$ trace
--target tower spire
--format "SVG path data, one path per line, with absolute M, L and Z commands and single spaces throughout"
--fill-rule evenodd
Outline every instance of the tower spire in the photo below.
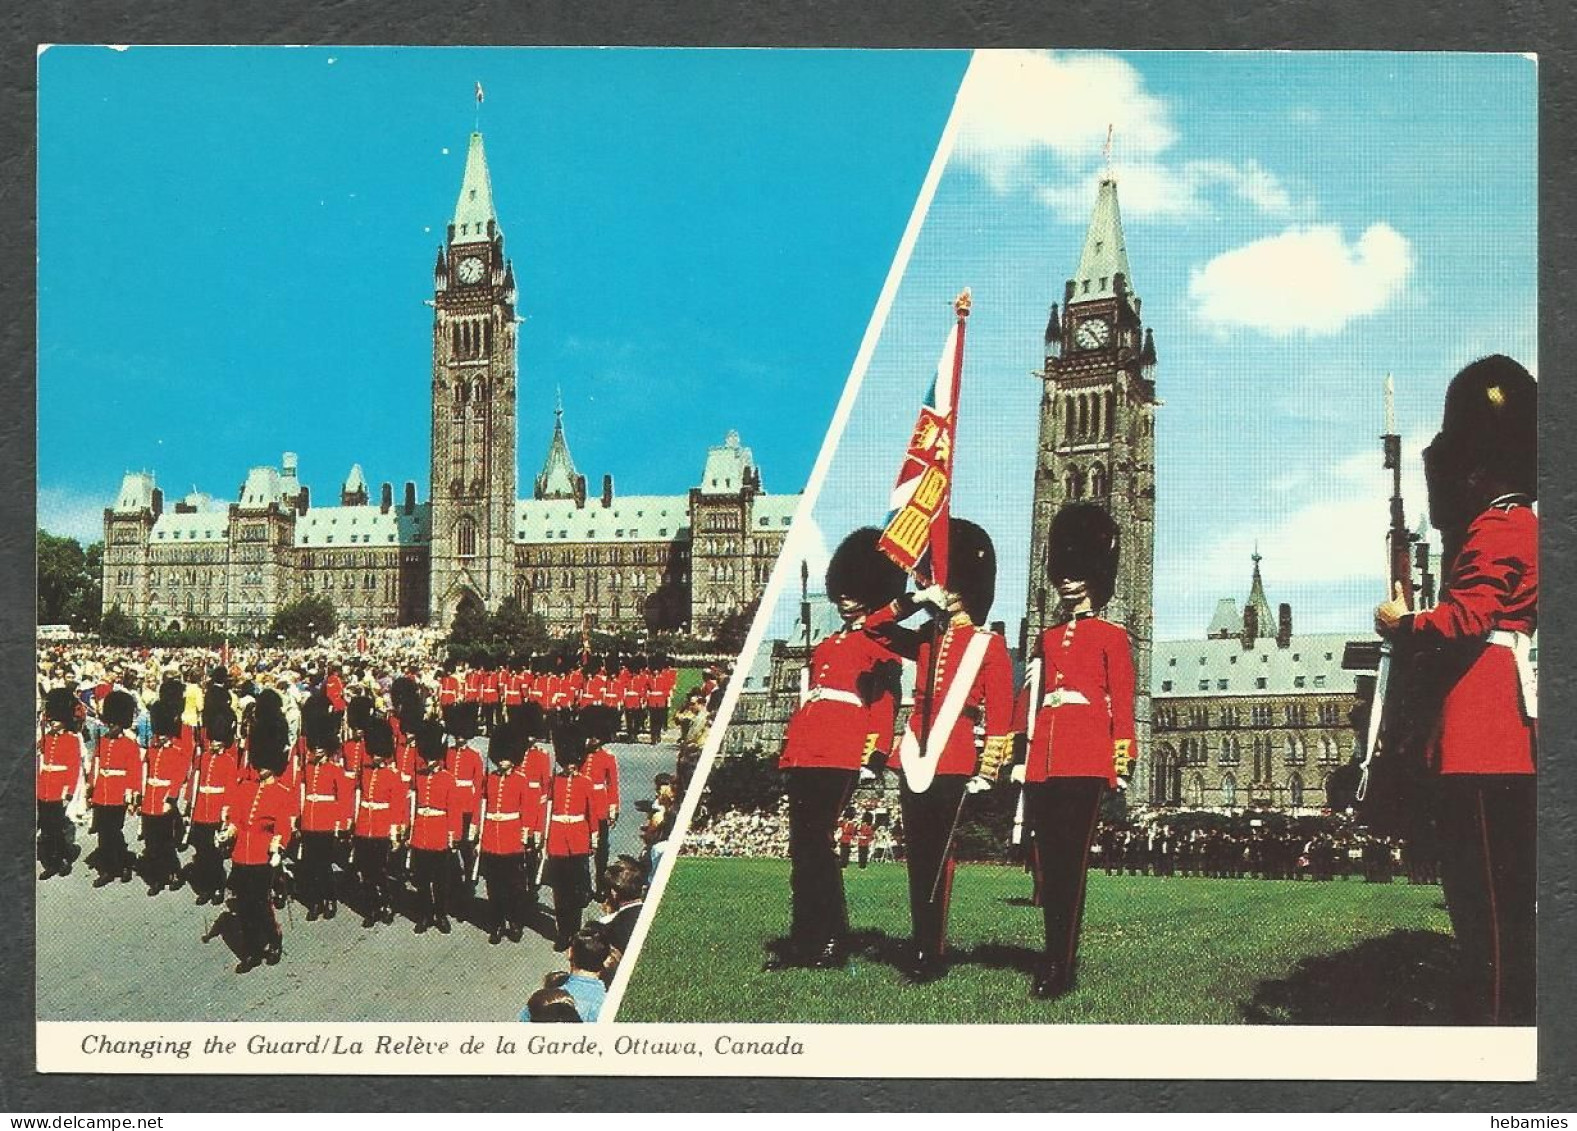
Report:
M 488 242 L 497 228 L 489 173 L 482 134 L 478 131 L 470 136 L 465 168 L 453 220 L 451 242 L 458 244 Z
M 1107 169 L 1100 182 L 1096 202 L 1076 271 L 1072 279 L 1073 287 L 1069 302 L 1116 296 L 1117 276 L 1122 275 L 1131 300 L 1133 289 L 1117 195 L 1116 181 Z
M 1256 539 L 1251 559 L 1253 566 L 1250 592 L 1245 607 L 1254 609 L 1260 632 L 1269 632 L 1276 622 L 1264 590 L 1260 566 L 1262 560 Z

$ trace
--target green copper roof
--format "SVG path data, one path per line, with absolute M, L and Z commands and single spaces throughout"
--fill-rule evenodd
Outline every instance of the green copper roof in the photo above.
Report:
M 1265 594 L 1259 565 L 1261 558 L 1256 549 L 1252 556 L 1253 570 L 1250 593 L 1245 608 L 1255 608 L 1257 633 L 1261 636 L 1274 636 L 1277 629 L 1277 622 Z
M 574 499 L 579 476 L 568 448 L 562 422 L 562 407 L 555 410 L 555 424 L 553 434 L 541 474 L 537 477 L 535 485 L 535 498 L 540 499 Z
M 1115 295 L 1115 275 L 1124 274 L 1130 294 L 1134 291 L 1133 281 L 1127 258 L 1115 180 L 1107 177 L 1100 182 L 1097 199 L 1079 263 L 1073 278 L 1075 286 L 1071 302 L 1077 302 Z
M 489 220 L 496 221 L 489 175 L 481 132 L 475 132 L 470 137 L 463 180 L 454 216 L 454 244 L 484 242 L 488 239 L 487 224 Z

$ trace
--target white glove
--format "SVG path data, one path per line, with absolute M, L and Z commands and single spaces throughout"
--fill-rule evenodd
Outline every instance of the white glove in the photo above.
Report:
M 947 601 L 947 592 L 942 586 L 934 584 L 916 592 L 914 596 L 914 601 L 931 605 L 939 609 L 944 608 Z
M 869 768 L 862 766 L 859 771 L 859 783 L 864 784 L 875 781 L 877 777 L 876 773 Z
M 282 858 L 281 854 L 277 849 L 271 852 L 269 860 L 270 865 L 277 868 L 282 864 Z
M 1014 784 L 1024 784 L 1026 780 L 1026 766 L 1021 763 L 1012 767 L 1010 771 L 1010 781 Z
M 992 785 L 990 781 L 982 776 L 977 775 L 970 778 L 966 784 L 965 789 L 968 794 L 977 794 L 991 789 Z

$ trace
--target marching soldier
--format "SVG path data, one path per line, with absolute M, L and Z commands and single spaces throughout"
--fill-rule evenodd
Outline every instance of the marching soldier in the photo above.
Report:
M 97 845 L 88 862 L 99 872 L 92 886 L 103 887 L 119 878 L 123 882 L 130 882 L 133 872 L 133 858 L 127 846 L 124 829 L 128 809 L 134 808 L 142 788 L 143 766 L 142 751 L 135 739 L 126 733 L 135 723 L 137 707 L 134 697 L 128 692 L 118 689 L 107 693 L 99 715 L 109 729 L 98 739 L 91 771 L 89 788 Z
M 928 599 L 942 602 L 941 619 L 911 637 L 900 638 L 906 651 L 912 646 L 917 665 L 914 706 L 899 751 L 903 778 L 900 796 L 904 823 L 914 948 L 905 978 L 912 983 L 930 982 L 945 976 L 945 932 L 954 869 L 952 838 L 968 794 L 985 790 L 1011 755 L 1014 689 L 1011 662 L 1003 639 L 983 627 L 994 597 L 996 566 L 993 544 L 983 528 L 954 517 L 949 524 L 948 591 L 928 593 Z M 985 727 L 985 748 L 977 763 L 975 725 Z
M 1441 879 L 1460 953 L 1467 1018 L 1484 1023 L 1531 1025 L 1535 1019 L 1535 919 L 1537 699 L 1531 640 L 1537 626 L 1538 570 L 1536 382 L 1518 362 L 1498 354 L 1472 363 L 1455 376 L 1447 391 L 1441 431 L 1423 453 L 1431 521 L 1443 533 L 1447 578 L 1434 609 L 1410 611 L 1398 592 L 1376 609 L 1376 627 L 1425 670 L 1440 693 L 1437 719 L 1429 720 L 1427 755 L 1434 777 L 1434 819 L 1440 847 Z
M 150 708 L 152 736 L 147 753 L 145 786 L 141 802 L 143 851 L 140 863 L 143 875 L 149 885 L 148 896 L 155 896 L 167 888 L 175 891 L 181 884 L 179 850 L 182 816 L 178 805 L 192 772 L 192 756 L 187 743 L 181 716 L 184 706 L 184 685 L 178 680 L 170 680 L 161 685 L 159 697 Z
M 848 928 L 843 881 L 833 839 L 841 833 L 840 816 L 855 788 L 863 764 L 879 751 L 885 757 L 893 737 L 901 665 L 879 631 L 892 617 L 892 605 L 905 591 L 905 574 L 877 548 L 880 531 L 866 527 L 847 536 L 835 551 L 826 573 L 826 591 L 844 621 L 841 629 L 822 640 L 808 659 L 800 706 L 789 721 L 779 765 L 786 775 L 789 812 L 791 927 L 787 947 L 768 960 L 767 968 L 843 965 L 843 940 Z
M 228 819 L 229 799 L 239 777 L 239 756 L 235 746 L 236 723 L 228 693 L 211 691 L 206 695 L 203 713 L 203 745 L 193 775 L 194 790 L 190 813 L 190 837 L 194 850 L 188 878 L 196 895 L 196 905 L 221 905 L 226 884 L 224 857 L 218 842 L 219 835 Z
M 462 707 L 449 712 L 440 731 L 449 730 L 451 738 L 446 754 L 446 767 L 454 778 L 455 801 L 460 827 L 457 843 L 464 880 L 463 886 L 468 893 L 475 890 L 471 878 L 475 873 L 480 799 L 484 773 L 483 757 L 470 741 L 476 732 L 475 724 L 464 717 L 471 713 Z
M 368 760 L 360 776 L 358 805 L 354 826 L 354 865 L 366 904 L 363 927 L 369 928 L 380 922 L 393 923 L 393 888 L 390 872 L 393 847 L 398 841 L 408 804 L 408 793 L 397 770 L 390 764 L 394 754 L 394 736 L 388 718 L 373 714 L 367 721 L 363 732 Z
M 593 793 L 593 817 L 597 834 L 594 876 L 599 887 L 608 862 L 608 849 L 612 825 L 617 821 L 619 810 L 619 769 L 617 760 L 602 742 L 603 737 L 587 726 L 588 741 L 594 744 L 583 765 L 583 773 L 590 780 Z
M 1048 577 L 1057 590 L 1067 620 L 1042 632 L 1030 664 L 1020 727 L 1029 737 L 1022 775 L 1025 786 L 1025 824 L 1032 832 L 1046 943 L 1045 958 L 1032 986 L 1032 997 L 1047 999 L 1063 995 L 1073 987 L 1090 849 L 1103 796 L 1129 777 L 1134 759 L 1134 669 L 1131 645 L 1125 629 L 1098 616 L 1113 594 L 1118 563 L 1120 532 L 1108 513 L 1097 504 L 1075 503 L 1064 507 L 1053 519 L 1045 560 Z
M 276 872 L 282 865 L 282 853 L 291 840 L 297 809 L 296 791 L 279 779 L 289 760 L 289 732 L 283 714 L 265 710 L 255 715 L 248 733 L 248 766 L 235 787 L 225 837 L 231 841 L 230 908 L 240 928 L 238 974 L 245 974 L 262 963 L 277 964 L 283 954 L 282 933 L 271 901 Z
M 448 751 L 442 725 L 436 720 L 421 720 L 415 724 L 413 743 L 422 761 L 413 778 L 413 808 L 409 839 L 411 854 L 410 870 L 416 893 L 417 913 L 414 932 L 420 934 L 435 926 L 440 933 L 449 934 L 452 927 L 447 915 L 452 877 L 456 866 L 454 850 L 462 833 L 461 814 L 467 801 L 457 786 L 454 774 L 443 765 Z
M 671 700 L 676 686 L 677 672 L 665 657 L 659 656 L 653 665 L 647 697 L 647 715 L 649 739 L 653 745 L 657 744 L 666 728 Z
M 549 800 L 554 773 L 555 758 L 538 740 L 549 734 L 545 719 L 539 715 L 537 728 L 522 728 L 527 746 L 516 770 L 525 781 L 526 801 L 522 809 L 522 822 L 525 848 L 526 899 L 531 906 L 537 902 L 548 828 Z
M 309 698 L 302 708 L 303 731 L 308 747 L 308 760 L 301 774 L 299 860 L 300 870 L 298 895 L 307 907 L 307 921 L 332 918 L 337 910 L 333 871 L 339 833 L 348 828 L 353 815 L 354 781 L 339 758 L 341 717 L 326 694 L 320 692 Z
M 46 692 L 44 710 L 44 733 L 39 742 L 39 760 L 36 783 L 38 837 L 37 854 L 42 870 L 40 880 L 69 873 L 78 851 L 73 844 L 66 809 L 77 790 L 83 774 L 83 747 L 79 731 L 81 724 L 81 706 L 67 687 L 55 687 Z
M 592 782 L 582 771 L 590 743 L 582 723 L 566 713 L 553 725 L 552 740 L 559 771 L 551 778 L 545 848 L 546 855 L 545 882 L 553 890 L 556 931 L 554 950 L 566 950 L 581 925 L 583 910 L 592 900 L 590 862 L 596 839 L 596 804 Z
M 488 774 L 484 783 L 478 871 L 486 883 L 490 944 L 498 945 L 506 935 L 516 943 L 522 938 L 527 908 L 527 842 L 531 834 L 525 822 L 527 815 L 541 810 L 546 777 L 533 785 L 519 767 L 529 736 L 520 725 L 507 719 L 490 739 L 488 755 L 497 768 Z
M 635 741 L 642 732 L 646 700 L 650 685 L 650 678 L 644 657 L 638 657 L 631 661 L 631 670 L 623 689 L 624 726 L 623 731 L 628 741 Z

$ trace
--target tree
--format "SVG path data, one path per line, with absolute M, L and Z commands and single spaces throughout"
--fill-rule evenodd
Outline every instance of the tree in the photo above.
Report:
M 528 613 L 518 598 L 512 596 L 504 599 L 497 610 L 488 619 L 487 635 L 489 648 L 495 659 L 507 659 L 548 651 L 552 642 L 547 630 L 545 618 L 539 614 Z
M 268 634 L 276 638 L 283 637 L 286 644 L 297 647 L 311 645 L 318 637 L 333 634 L 338 628 L 337 615 L 331 600 L 328 596 L 313 595 L 301 597 L 288 603 L 277 611 L 269 625 Z
M 138 635 L 136 625 L 117 602 L 111 609 L 104 613 L 99 628 L 99 634 L 103 643 L 111 645 L 123 645 L 133 642 Z
M 85 550 L 75 538 L 53 535 L 40 528 L 37 532 L 37 616 L 39 624 L 68 624 L 80 631 L 89 631 L 98 624 L 102 599 L 102 544 L 95 542 Z
M 745 640 L 754 621 L 759 605 L 759 596 L 741 609 L 735 610 L 721 621 L 715 635 L 718 650 L 728 654 L 737 654 L 743 650 Z
M 457 608 L 446 644 L 451 656 L 474 657 L 485 653 L 490 649 L 492 632 L 489 616 L 481 600 L 474 592 L 467 590 L 462 596 Z

